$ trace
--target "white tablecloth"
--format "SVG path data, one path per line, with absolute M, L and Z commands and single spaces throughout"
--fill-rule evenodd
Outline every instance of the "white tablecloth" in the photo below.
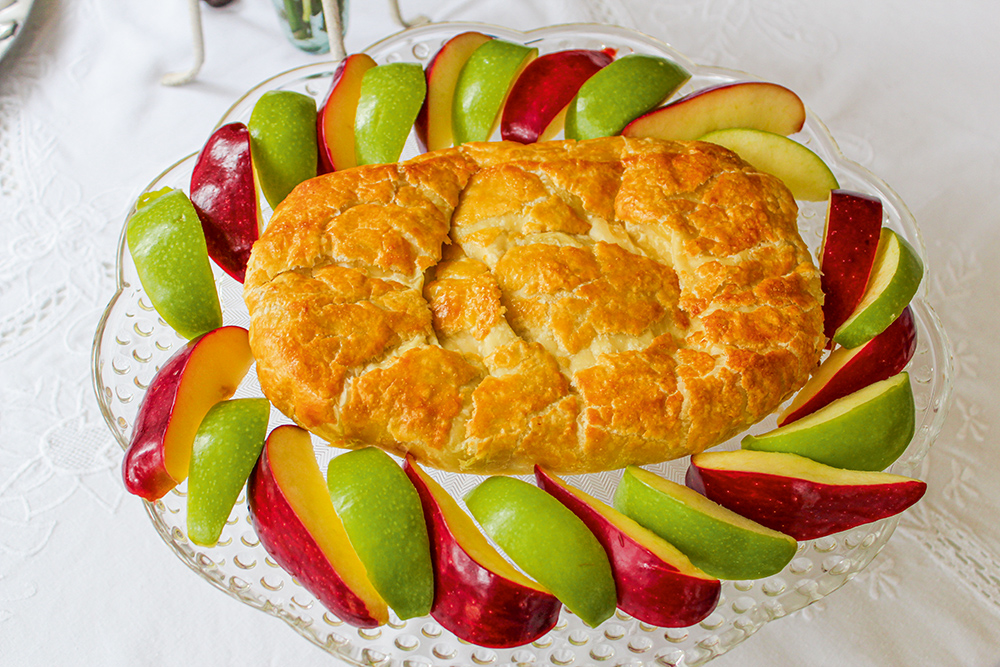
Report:
M 38 0 L 21 40 L 0 65 L 0 665 L 318 665 L 336 662 L 280 622 L 215 591 L 178 561 L 152 531 L 140 500 L 123 493 L 119 472 L 122 454 L 100 416 L 91 386 L 90 347 L 98 318 L 114 289 L 114 254 L 124 214 L 135 195 L 168 164 L 200 147 L 218 118 L 240 94 L 271 74 L 317 59 L 292 48 L 278 31 L 271 0 L 238 0 L 223 10 L 204 9 L 207 61 L 196 83 L 173 89 L 158 84 L 161 75 L 191 63 L 191 39 L 184 0 Z M 602 21 L 640 29 L 672 44 L 698 62 L 742 69 L 791 87 L 830 127 L 847 155 L 886 179 L 910 206 L 923 231 L 930 262 L 928 293 L 955 345 L 955 404 L 927 463 L 928 495 L 905 518 L 887 547 L 867 570 L 831 597 L 771 624 L 713 665 L 740 665 L 1000 665 L 1000 472 L 995 442 L 999 423 L 1000 225 L 1000 3 L 987 0 L 812 3 L 738 0 L 403 0 L 404 13 L 440 20 L 476 20 L 525 29 L 563 22 Z M 381 0 L 352 0 L 347 47 L 352 52 L 398 29 Z

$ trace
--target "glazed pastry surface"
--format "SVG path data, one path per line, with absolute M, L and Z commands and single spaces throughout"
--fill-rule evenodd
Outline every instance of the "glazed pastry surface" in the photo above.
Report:
M 479 474 L 528 473 L 536 463 L 556 473 L 584 473 L 658 462 L 698 452 L 732 437 L 769 414 L 805 382 L 819 360 L 824 343 L 819 273 L 797 231 L 797 207 L 781 181 L 756 170 L 725 149 L 708 143 L 610 138 L 581 142 L 561 141 L 530 145 L 500 142 L 471 144 L 426 154 L 399 164 L 367 166 L 317 177 L 298 186 L 278 207 L 252 253 L 243 293 L 251 315 L 250 338 L 264 395 L 294 422 L 341 448 L 373 445 L 439 469 Z

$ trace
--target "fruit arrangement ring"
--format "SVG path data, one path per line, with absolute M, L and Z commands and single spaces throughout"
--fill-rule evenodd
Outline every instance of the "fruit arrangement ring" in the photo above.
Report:
M 782 414 L 759 423 L 749 434 L 702 455 L 634 469 L 560 478 L 539 469 L 534 478 L 490 478 L 439 472 L 407 461 L 404 469 L 373 448 L 347 455 L 307 436 L 262 401 L 242 327 L 250 323 L 237 278 L 240 264 L 210 268 L 220 306 L 201 326 L 212 331 L 189 344 L 153 305 L 183 299 L 185 294 L 149 294 L 142 286 L 133 256 L 143 263 L 141 244 L 123 234 L 118 256 L 119 288 L 98 328 L 94 351 L 95 386 L 106 421 L 125 448 L 138 432 L 152 434 L 138 465 L 135 488 L 154 488 L 146 506 L 155 529 L 180 559 L 223 592 L 285 620 L 301 635 L 350 664 L 414 665 L 549 662 L 556 664 L 702 664 L 732 648 L 763 625 L 826 596 L 861 571 L 891 537 L 900 510 L 919 497 L 923 483 L 897 476 L 915 476 L 943 421 L 951 386 L 948 344 L 935 315 L 917 293 L 899 318 L 868 341 L 857 303 L 876 314 L 916 286 L 913 274 L 922 263 L 918 230 L 908 210 L 886 184 L 841 155 L 828 131 L 807 111 L 801 127 L 785 131 L 813 157 L 799 158 L 799 149 L 779 140 L 766 153 L 786 156 L 760 169 L 780 173 L 799 201 L 799 230 L 815 256 L 831 254 L 825 273 L 842 284 L 823 284 L 826 293 L 850 293 L 858 256 L 838 256 L 831 234 L 842 220 L 879 220 L 863 244 L 875 290 L 859 290 L 839 317 L 848 324 L 831 334 L 842 341 Z M 262 511 L 284 487 L 283 471 L 311 468 L 327 471 L 335 505 L 342 509 L 368 473 L 383 481 L 390 502 L 398 498 L 392 489 L 417 489 L 418 499 L 361 535 L 352 524 L 359 517 L 347 510 L 339 524 L 368 568 L 369 587 L 380 588 L 378 569 L 365 545 L 393 538 L 421 507 L 435 507 L 426 520 L 449 528 L 464 552 L 474 553 L 493 575 L 495 611 L 462 626 L 444 609 L 423 617 L 427 602 L 413 586 L 404 591 L 364 590 L 365 568 L 346 568 L 338 578 L 364 604 L 332 612 L 321 602 L 342 594 L 323 590 L 322 573 L 301 571 L 294 577 L 278 564 L 295 557 L 261 543 L 288 516 Z M 837 489 L 840 500 L 862 494 L 851 521 L 804 511 L 751 517 L 778 529 L 751 529 L 777 560 L 735 566 L 732 555 L 713 553 L 712 545 L 725 538 L 719 528 L 693 527 L 694 545 L 672 538 L 687 556 L 632 526 L 624 531 L 659 559 L 675 593 L 690 595 L 683 603 L 657 601 L 651 611 L 671 611 L 653 619 L 641 600 L 607 605 L 616 583 L 601 566 L 594 536 L 625 522 L 608 507 L 612 503 L 657 532 L 656 517 L 672 511 L 660 499 L 679 496 L 697 505 L 690 487 L 745 516 L 754 513 L 753 495 L 737 482 L 772 473 L 777 459 L 784 475 Z M 585 49 L 592 68 L 601 69 L 632 54 L 668 59 L 691 75 L 668 99 L 754 79 L 740 73 L 697 65 L 658 41 L 621 28 L 585 25 L 559 26 L 525 33 L 474 24 L 436 24 L 408 30 L 365 49 L 373 64 L 416 63 L 425 68 L 445 43 L 462 34 L 480 34 L 465 44 L 466 57 L 486 41 L 485 35 L 521 47 L 516 72 L 524 68 L 524 46 L 540 55 Z M 163 460 L 149 455 L 163 438 L 164 423 L 182 424 L 169 414 L 138 424 L 140 403 L 169 385 L 152 379 L 174 372 L 173 394 L 188 392 L 185 402 L 215 405 L 207 415 L 187 419 L 188 438 L 197 429 L 191 477 L 176 487 Z M 325 63 L 297 69 L 264 82 L 234 105 L 219 126 L 246 121 L 268 91 L 295 91 L 322 103 L 332 87 L 333 67 Z M 165 187 L 190 192 L 198 158 L 189 156 L 166 171 L 148 187 L 138 206 L 184 207 L 178 196 L 157 196 Z M 522 555 L 541 547 L 566 569 L 591 550 L 592 584 L 586 592 L 560 582 L 559 567 L 536 573 Z M 883 425 L 876 446 L 845 453 L 823 434 L 852 434 L 857 421 Z M 526 531 L 511 538 L 494 514 L 503 505 L 526 508 L 547 530 Z M 758 130 L 737 129 L 714 137 L 754 164 L 767 158 L 750 156 Z M 481 593 L 468 582 L 448 587 L 456 610 L 483 609 Z M 672 122 L 696 126 L 714 103 L 692 95 Z M 460 499 L 512 561 L 544 584 L 540 586 L 513 569 L 490 545 L 455 499 Z M 578 111 L 566 120 L 567 132 L 583 137 L 606 117 Z M 530 622 L 503 629 L 503 594 L 516 597 Z M 549 138 L 539 119 L 516 127 L 502 122 L 500 130 Z M 266 467 L 244 443 L 262 439 L 270 422 Z M 403 159 L 423 150 L 414 132 L 398 138 Z M 205 471 L 257 468 L 246 492 L 239 473 L 215 477 Z M 391 129 L 381 129 L 367 146 L 382 160 Z M 629 580 L 639 581 L 638 555 L 616 562 Z M 655 112 L 633 123 L 633 132 L 658 132 Z M 876 489 L 888 517 L 871 521 L 872 489 Z M 233 495 L 235 508 L 220 524 L 219 495 Z M 306 497 L 328 494 L 320 472 L 317 484 L 301 486 Z M 578 526 L 559 512 L 567 507 L 583 520 Z M 371 608 L 382 592 L 392 610 Z M 338 541 L 330 535 L 313 538 L 312 545 Z M 422 144 L 429 142 L 432 122 L 422 128 Z M 454 132 L 482 132 L 471 124 Z M 213 484 L 232 488 L 206 493 Z M 871 377 L 873 365 L 887 377 Z M 419 566 L 405 576 L 421 578 Z M 357 622 L 370 611 L 374 622 Z M 827 225 L 825 213 L 839 211 Z

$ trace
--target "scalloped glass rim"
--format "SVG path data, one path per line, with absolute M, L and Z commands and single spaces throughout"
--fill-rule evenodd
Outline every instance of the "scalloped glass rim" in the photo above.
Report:
M 898 522 L 898 516 L 819 540 L 800 543 L 797 556 L 781 574 L 753 582 L 724 582 L 723 597 L 715 613 L 691 628 L 664 629 L 647 626 L 621 613 L 593 630 L 565 610 L 555 630 L 533 644 L 516 649 L 485 650 L 457 640 L 430 619 L 393 620 L 376 631 L 360 631 L 343 625 L 266 556 L 250 527 L 245 504 L 241 498 L 218 547 L 203 550 L 189 543 L 184 533 L 184 484 L 159 501 L 144 504 L 155 530 L 180 559 L 207 581 L 238 600 L 284 620 L 305 638 L 351 665 L 394 665 L 513 664 L 539 660 L 562 664 L 628 660 L 628 664 L 700 665 L 731 649 L 768 622 L 822 599 L 862 571 L 887 542 Z M 124 224 L 117 254 L 118 288 L 97 326 L 92 357 L 94 386 L 103 416 L 122 448 L 127 447 L 130 424 L 145 385 L 176 346 L 184 343 L 145 302 L 125 245 Z M 661 41 L 621 27 L 573 23 L 525 32 L 475 23 L 440 23 L 408 29 L 380 41 L 365 50 L 379 62 L 407 59 L 425 64 L 446 38 L 469 29 L 538 46 L 542 53 L 567 48 L 615 48 L 668 56 L 692 71 L 692 80 L 679 94 L 711 84 L 757 78 L 734 70 L 697 65 Z M 917 431 L 912 444 L 890 471 L 915 477 L 942 426 L 952 394 L 951 347 L 935 313 L 924 300 L 925 285 L 912 303 L 919 330 L 918 352 L 910 366 L 918 407 Z M 926 254 L 915 219 L 895 192 L 873 173 L 846 158 L 825 126 L 810 110 L 803 131 L 794 137 L 825 158 L 844 187 L 877 195 L 883 200 L 887 223 L 916 247 L 926 265 Z M 247 93 L 230 108 L 218 125 L 247 118 L 257 98 L 270 89 L 296 89 L 322 100 L 336 63 L 309 64 L 271 77 Z M 245 316 L 239 287 L 221 271 L 215 270 L 227 323 Z M 162 172 L 143 192 L 169 186 L 186 188 L 196 153 L 189 155 Z M 801 203 L 800 223 L 806 243 L 815 251 L 822 233 L 822 204 Z M 606 500 L 621 472 L 571 477 L 567 480 Z M 457 497 L 481 478 L 429 471 Z M 648 468 L 681 482 L 686 458 Z M 261 395 L 253 372 L 236 395 Z M 317 455 L 323 464 L 335 451 L 317 442 Z M 403 158 L 417 154 L 416 140 L 410 137 Z M 753 430 L 774 427 L 772 416 Z M 274 411 L 271 424 L 288 420 Z M 737 439 L 721 447 L 737 448 Z

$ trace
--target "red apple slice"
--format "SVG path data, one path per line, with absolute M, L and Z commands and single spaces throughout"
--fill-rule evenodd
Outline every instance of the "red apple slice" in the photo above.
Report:
M 190 185 L 190 198 L 201 221 L 209 256 L 228 274 L 242 284 L 252 246 L 259 236 L 262 222 L 258 195 L 255 184 L 251 158 L 250 133 L 244 123 L 231 123 L 221 127 L 213 133 L 200 152 L 193 169 Z
M 806 118 L 805 108 L 801 100 L 794 92 L 777 84 L 754 81 L 744 81 L 717 85 L 700 89 L 641 116 L 627 125 L 622 132 L 623 136 L 639 138 L 646 137 L 670 140 L 694 140 L 716 130 L 732 128 L 749 128 L 787 135 L 800 131 Z
M 576 514 L 596 536 L 608 554 L 616 584 L 618 608 L 641 621 L 661 627 L 685 627 L 700 622 L 714 610 L 720 597 L 721 582 L 696 568 L 685 555 L 660 537 L 613 508 L 536 466 L 535 475 L 537 484 Z
M 911 308 L 907 307 L 896 321 L 880 334 L 861 346 L 854 348 L 837 348 L 823 362 L 785 410 L 778 416 L 778 425 L 782 426 L 797 420 L 816 411 L 834 401 L 899 373 L 906 367 L 915 352 L 917 335 L 915 323 Z
M 352 546 L 341 520 L 335 510 L 313 450 L 309 433 L 295 426 L 285 425 L 272 430 L 248 482 L 248 500 L 253 526 L 261 543 L 278 564 L 293 576 L 327 608 L 345 622 L 358 627 L 375 627 L 388 622 L 388 608 L 369 580 L 364 566 Z
M 431 151 L 453 146 L 452 121 L 452 110 L 455 88 L 462 68 L 471 55 L 479 46 L 494 38 L 474 31 L 467 31 L 459 34 L 449 40 L 440 48 L 426 68 L 427 92 L 424 102 L 415 122 L 415 128 L 418 140 L 425 151 Z
M 492 648 L 509 648 L 534 641 L 549 631 L 556 624 L 562 605 L 555 596 L 510 565 L 489 543 L 472 520 L 440 485 L 422 470 L 408 456 L 403 467 L 420 495 L 431 543 L 435 575 L 435 596 L 431 616 L 462 640 Z
M 339 66 L 334 74 L 330 90 L 317 116 L 317 128 L 321 171 L 326 172 L 351 168 L 357 166 L 355 154 L 355 124 L 357 108 L 359 103 L 362 79 L 366 71 L 376 66 L 376 62 L 368 55 L 363 53 L 349 55 Z
M 823 242 L 820 254 L 821 284 L 825 297 L 823 309 L 825 336 L 832 339 L 835 331 L 851 314 L 862 298 L 874 263 L 882 224 L 882 202 L 878 198 L 863 194 L 839 189 L 830 191 Z
M 546 140 L 561 131 L 566 109 L 584 82 L 613 60 L 613 56 L 605 51 L 589 50 L 566 50 L 547 54 L 537 58 L 527 65 L 513 85 L 503 109 L 501 123 L 501 138 L 527 144 Z
M 819 538 L 900 513 L 918 501 L 927 489 L 923 481 L 897 475 L 879 472 L 851 471 L 830 467 L 793 454 L 740 450 L 721 452 L 706 452 L 693 456 L 687 474 L 687 485 L 715 502 L 753 521 L 791 536 L 800 541 Z
M 246 328 L 226 326 L 211 331 L 189 342 L 169 359 L 152 379 L 140 406 L 133 428 L 131 440 L 123 461 L 123 478 L 127 491 L 151 502 L 160 498 L 187 477 L 194 439 L 199 426 L 211 407 L 232 396 L 253 362 Z

